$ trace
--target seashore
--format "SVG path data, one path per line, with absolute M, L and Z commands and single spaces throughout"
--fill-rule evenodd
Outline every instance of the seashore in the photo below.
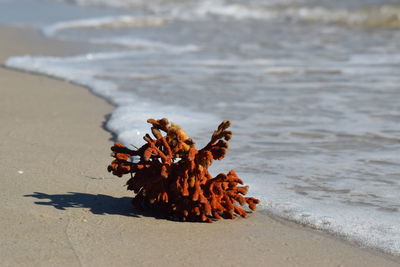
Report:
M 105 168 L 110 161 L 109 148 L 112 144 L 112 135 L 103 129 L 104 122 L 112 110 L 112 106 L 78 86 L 52 78 L 9 70 L 2 67 L 0 71 L 1 153 L 2 186 L 0 214 L 0 256 L 3 266 L 160 266 L 202 266 L 206 265 L 225 266 L 400 266 L 400 258 L 390 256 L 371 249 L 363 248 L 316 230 L 278 219 L 259 211 L 250 215 L 248 219 L 223 220 L 212 224 L 176 222 L 158 218 L 150 213 L 135 213 L 131 206 L 132 194 L 123 186 L 127 179 L 114 178 Z M 30 30 L 1 26 L 0 31 L 0 59 L 2 63 L 10 56 L 23 54 L 44 55 L 69 55 L 86 52 L 85 44 L 49 40 Z

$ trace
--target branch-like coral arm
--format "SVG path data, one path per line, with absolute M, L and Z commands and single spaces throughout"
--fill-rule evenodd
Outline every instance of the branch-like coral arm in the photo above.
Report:
M 181 127 L 168 121 L 164 118 L 159 120 L 149 119 L 148 121 L 152 126 L 151 131 L 154 137 L 153 139 L 148 133 L 144 137 L 146 144 L 139 149 L 133 150 L 127 148 L 121 144 L 117 143 L 111 148 L 114 159 L 108 167 L 108 171 L 119 177 L 129 173 L 131 177 L 127 182 L 127 189 L 132 191 L 136 194 L 132 203 L 138 208 L 153 207 L 169 217 L 177 220 L 211 222 L 222 217 L 231 219 L 237 216 L 246 217 L 248 213 L 242 208 L 247 204 L 252 211 L 260 201 L 251 197 L 244 197 L 248 191 L 248 186 L 240 186 L 243 182 L 232 169 L 226 174 L 219 174 L 214 178 L 208 173 L 208 168 L 214 160 L 219 160 L 223 159 L 229 146 L 228 142 L 232 136 L 232 132 L 227 130 L 231 125 L 229 121 L 223 121 L 213 133 L 210 142 L 201 150 L 196 150 L 194 141 L 188 137 Z

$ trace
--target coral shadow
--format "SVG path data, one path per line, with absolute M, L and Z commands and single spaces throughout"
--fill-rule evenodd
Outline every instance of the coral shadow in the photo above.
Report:
M 93 194 L 73 192 L 69 192 L 65 194 L 48 194 L 37 192 L 29 195 L 24 195 L 24 197 L 33 197 L 38 199 L 49 200 L 47 201 L 36 201 L 35 204 L 39 205 L 52 206 L 57 209 L 61 210 L 65 210 L 69 208 L 88 208 L 93 214 L 102 215 L 116 215 L 136 217 L 142 217 L 140 216 L 160 218 L 159 216 L 150 212 L 145 212 L 134 209 L 131 203 L 132 198 L 128 197 L 124 197 L 118 198 L 106 195 L 98 194 Z

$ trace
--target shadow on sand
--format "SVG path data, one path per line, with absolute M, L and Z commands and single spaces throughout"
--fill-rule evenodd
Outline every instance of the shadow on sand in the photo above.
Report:
M 132 197 L 124 197 L 118 198 L 106 195 L 98 194 L 93 194 L 73 192 L 69 192 L 65 194 L 48 194 L 37 192 L 34 193 L 29 195 L 24 195 L 24 197 L 33 197 L 38 199 L 42 199 L 47 201 L 36 201 L 35 204 L 40 205 L 52 206 L 57 209 L 61 210 L 65 210 L 68 208 L 88 208 L 93 214 L 104 215 L 116 215 L 138 217 L 143 217 L 141 216 L 158 218 L 160 217 L 151 212 L 145 212 L 134 209 L 131 203 Z

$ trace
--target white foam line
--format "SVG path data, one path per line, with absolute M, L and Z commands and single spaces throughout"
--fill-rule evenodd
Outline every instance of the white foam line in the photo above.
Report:
M 137 39 L 122 37 L 114 37 L 110 38 L 93 38 L 88 41 L 97 44 L 111 44 L 123 46 L 129 48 L 137 49 L 156 50 L 172 52 L 195 52 L 201 49 L 197 46 L 192 44 L 179 46 L 165 43 L 161 42 L 157 42 L 143 39 Z
M 204 18 L 210 15 L 229 17 L 237 19 L 261 19 L 266 20 L 278 17 L 279 14 L 275 11 L 263 9 L 249 8 L 245 6 L 236 4 L 234 5 L 227 5 L 219 3 L 204 2 L 199 4 L 192 9 L 186 10 L 170 11 L 170 13 L 166 15 L 148 16 L 134 16 L 130 15 L 112 16 L 99 17 L 59 22 L 42 28 L 42 32 L 44 35 L 49 37 L 54 36 L 59 32 L 64 30 L 80 28 L 118 27 L 157 27 L 162 26 L 176 19 L 191 21 L 198 19 Z
M 203 1 L 191 12 L 199 17 L 205 17 L 209 15 L 214 15 L 227 17 L 231 17 L 237 19 L 261 19 L 266 20 L 275 18 L 278 16 L 278 12 L 271 10 L 273 9 L 254 8 L 248 7 L 244 5 L 236 4 L 230 4 L 228 5 L 221 2 L 211 1 Z
M 197 132 L 210 127 L 210 123 L 217 125 L 220 119 L 210 114 L 195 112 L 182 108 L 154 102 L 150 100 L 140 99 L 131 92 L 124 91 L 120 91 L 114 83 L 94 78 L 95 70 L 91 71 L 84 71 L 80 68 L 76 68 L 73 64 L 69 67 L 62 63 L 70 62 L 74 63 L 88 56 L 83 56 L 71 58 L 43 57 L 33 57 L 28 55 L 26 56 L 9 58 L 5 63 L 6 67 L 47 75 L 76 83 L 90 89 L 92 93 L 107 100 L 116 107 L 106 125 L 107 129 L 116 134 L 118 140 L 127 146 L 131 144 L 138 146 L 144 143 L 142 136 L 149 130 L 146 121 L 149 117 L 159 119 L 164 117 L 168 117 L 172 121 L 178 122 L 183 128 L 191 130 L 188 134 L 194 136 Z
M 153 26 L 161 26 L 169 22 L 169 20 L 161 17 L 151 16 L 136 16 L 125 15 L 121 16 L 115 16 L 99 17 L 87 19 L 75 20 L 59 22 L 45 27 L 42 29 L 42 33 L 46 36 L 50 37 L 56 35 L 59 31 L 76 28 L 89 28 L 109 26 L 109 27 L 124 26 L 134 27 Z

